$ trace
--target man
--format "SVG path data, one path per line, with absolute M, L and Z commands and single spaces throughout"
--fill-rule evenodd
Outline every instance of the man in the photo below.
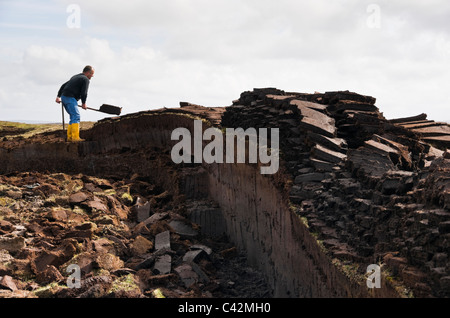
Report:
M 71 142 L 71 141 L 75 142 L 82 141 L 79 136 L 80 124 L 80 114 L 78 108 L 78 100 L 81 100 L 83 109 L 87 109 L 86 102 L 90 80 L 94 75 L 94 69 L 89 65 L 84 68 L 82 73 L 75 75 L 68 81 L 62 85 L 57 94 L 56 103 L 62 103 L 65 109 L 70 116 L 69 126 L 67 132 L 67 141 Z

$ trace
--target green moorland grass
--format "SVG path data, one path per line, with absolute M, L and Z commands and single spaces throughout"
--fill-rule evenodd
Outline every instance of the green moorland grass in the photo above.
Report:
M 17 122 L 4 121 L 0 121 L 0 138 L 11 138 L 20 136 L 26 138 L 30 137 L 36 134 L 54 131 L 58 130 L 62 130 L 62 123 L 36 124 L 29 124 Z M 93 126 L 94 122 L 81 122 L 81 129 L 88 129 Z M 65 126 L 66 130 L 68 125 L 66 122 Z

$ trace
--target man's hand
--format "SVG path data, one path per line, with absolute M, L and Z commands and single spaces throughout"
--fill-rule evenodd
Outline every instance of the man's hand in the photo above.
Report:
M 82 105 L 82 108 L 86 110 L 87 108 L 86 104 L 84 102 Z
M 55 102 L 59 104 L 60 102 L 61 104 L 61 100 L 60 97 L 57 97 L 55 101 Z

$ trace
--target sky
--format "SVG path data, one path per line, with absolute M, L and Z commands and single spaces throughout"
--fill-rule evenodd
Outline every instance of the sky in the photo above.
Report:
M 165 107 L 178 107 L 180 101 L 209 106 L 228 106 L 244 92 L 254 88 L 273 87 L 289 92 L 308 93 L 345 90 L 375 97 L 380 111 L 389 119 L 427 113 L 429 119 L 450 122 L 450 0 L 317 0 L 313 1 L 293 0 L 90 0 L 0 0 L 0 120 L 47 123 L 62 121 L 61 106 L 54 101 L 61 85 L 88 65 L 94 66 L 95 74 L 90 83 L 87 107 L 98 108 L 103 104 L 121 106 L 124 114 Z M 80 109 L 82 121 L 94 121 L 110 116 L 99 112 Z

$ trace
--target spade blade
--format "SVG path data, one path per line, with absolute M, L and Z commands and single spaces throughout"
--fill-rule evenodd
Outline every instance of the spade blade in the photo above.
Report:
M 119 115 L 121 114 L 122 107 L 113 106 L 113 105 L 104 104 L 100 107 L 99 111 L 110 114 Z

